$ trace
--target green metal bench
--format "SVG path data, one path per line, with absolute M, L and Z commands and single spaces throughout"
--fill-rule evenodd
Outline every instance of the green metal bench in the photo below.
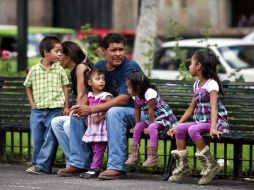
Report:
M 228 159 L 227 157 L 227 144 L 233 144 L 233 149 L 234 153 L 233 164 L 234 167 L 233 172 L 234 177 L 239 177 L 243 175 L 242 170 L 243 152 L 242 154 L 243 145 L 250 145 L 249 158 L 248 160 L 249 164 L 248 176 L 253 176 L 253 155 L 254 133 L 254 83 L 228 82 L 230 83 L 224 83 L 226 94 L 222 99 L 229 115 L 230 133 L 222 135 L 221 139 L 211 139 L 208 134 L 204 134 L 204 136 L 208 141 L 215 142 L 214 151 L 216 157 L 217 143 L 224 143 L 226 147 L 224 150 L 224 160 L 226 163 Z M 11 152 L 14 152 L 14 148 L 18 148 L 21 159 L 23 155 L 23 134 L 26 132 L 28 141 L 27 156 L 26 160 L 31 160 L 31 143 L 29 123 L 30 112 L 31 110 L 26 94 L 25 88 L 23 85 L 24 77 L 0 77 L 0 144 L 0 161 L 6 156 L 6 135 L 9 131 L 12 144 L 14 144 L 14 133 L 19 133 L 19 147 L 11 146 Z M 181 117 L 189 105 L 193 94 L 193 82 L 188 81 L 170 80 L 152 80 L 156 85 L 163 100 L 167 102 L 171 107 L 178 119 Z M 165 169 L 164 178 L 166 180 L 171 173 L 174 164 L 174 160 L 170 155 L 170 151 L 176 148 L 175 144 L 175 140 L 165 136 L 160 138 L 162 139 L 171 140 L 171 145 L 170 150 L 164 150 L 169 152 Z M 227 165 L 223 165 L 225 170 L 227 169 Z
M 249 170 L 248 175 L 253 175 L 253 155 L 254 133 L 254 83 L 246 82 L 234 82 L 224 81 L 223 83 L 226 94 L 222 99 L 223 102 L 228 112 L 229 117 L 230 133 L 228 134 L 223 134 L 220 139 L 211 139 L 209 134 L 204 134 L 205 139 L 209 142 L 215 142 L 215 148 L 214 152 L 216 157 L 217 147 L 217 143 L 233 144 L 233 156 L 234 154 L 233 163 L 233 176 L 236 178 L 242 175 L 243 145 L 250 145 L 249 162 Z M 163 100 L 167 102 L 171 107 L 177 118 L 180 119 L 181 117 L 188 107 L 190 103 L 193 96 L 193 82 L 188 81 L 170 80 L 172 81 L 160 80 L 153 80 L 157 87 Z M 174 163 L 174 159 L 169 154 L 168 162 L 165 170 L 164 177 L 165 181 L 171 174 Z M 227 163 L 227 145 L 224 151 L 224 163 Z M 172 141 L 170 150 L 176 149 L 175 140 L 171 139 Z M 227 165 L 225 164 L 223 169 L 227 169 Z
M 19 132 L 19 147 L 11 146 L 11 152 L 14 152 L 14 148 L 19 148 L 20 152 L 20 157 L 22 157 L 23 145 L 23 133 L 26 132 L 28 136 L 28 155 L 32 156 L 31 155 L 31 143 L 29 123 L 30 113 L 31 109 L 27 98 L 25 88 L 23 84 L 25 77 L 1 77 L 0 84 L 0 141 L 1 145 L 0 146 L 0 159 L 4 158 L 6 153 L 6 136 L 7 132 L 11 132 L 10 139 L 11 137 L 11 144 L 14 144 L 14 132 Z

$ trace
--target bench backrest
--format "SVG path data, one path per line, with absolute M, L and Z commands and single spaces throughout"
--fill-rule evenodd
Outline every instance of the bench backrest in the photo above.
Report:
M 23 85 L 23 83 L 25 79 L 24 77 L 1 77 L 0 84 L 0 126 L 1 128 L 5 128 L 9 130 L 16 128 L 15 131 L 19 129 L 23 131 L 29 131 L 29 120 L 31 108 L 28 101 L 25 88 Z
M 254 82 L 232 82 L 226 81 L 223 82 L 225 93 L 226 93 L 224 97 L 221 97 L 222 101 L 226 108 L 228 112 L 229 118 L 230 132 L 238 131 L 242 131 L 244 133 L 250 133 L 254 134 Z M 163 100 L 167 102 L 170 106 L 179 120 L 188 107 L 190 103 L 193 96 L 193 82 L 189 81 L 170 80 L 152 80 L 158 89 Z
M 25 77 L 0 77 L 0 126 L 7 128 L 20 128 L 23 130 L 29 130 L 29 118 L 31 109 L 27 98 L 25 88 L 23 84 Z M 242 83 L 238 82 L 228 82 L 224 84 L 224 89 L 226 93 L 222 100 L 229 114 L 230 131 L 242 131 L 246 133 L 254 133 L 254 83 L 246 82 Z M 180 119 L 183 114 L 188 107 L 193 96 L 193 82 L 189 81 L 169 80 L 152 80 L 158 89 L 163 100 L 169 104 L 178 119 Z

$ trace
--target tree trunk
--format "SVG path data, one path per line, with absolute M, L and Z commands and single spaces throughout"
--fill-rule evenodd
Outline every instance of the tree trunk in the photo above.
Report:
M 136 37 L 134 46 L 134 50 L 133 59 L 138 62 L 146 74 L 149 76 L 151 71 L 154 53 L 155 47 L 155 39 L 157 32 L 157 19 L 159 4 L 157 0 L 142 0 L 141 5 L 140 17 L 139 18 L 138 25 L 136 31 Z

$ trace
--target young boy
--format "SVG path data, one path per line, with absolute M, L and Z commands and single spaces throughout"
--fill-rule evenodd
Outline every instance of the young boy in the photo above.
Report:
M 55 36 L 46 36 L 40 43 L 39 48 L 42 58 L 42 60 L 37 64 L 31 67 L 31 69 L 28 74 L 24 83 L 31 108 L 32 108 L 30 118 L 30 127 L 32 135 L 33 149 L 33 153 L 32 164 L 34 165 L 38 164 L 36 160 L 39 154 L 43 154 L 42 147 L 47 147 L 43 144 L 46 144 L 48 136 L 50 136 L 46 134 L 51 132 L 51 122 L 52 118 L 62 115 L 64 107 L 64 113 L 65 115 L 69 114 L 69 109 L 68 86 L 69 83 L 67 75 L 65 71 L 58 62 L 61 56 L 62 52 L 62 48 L 61 41 Z M 44 151 L 50 151 L 49 149 Z

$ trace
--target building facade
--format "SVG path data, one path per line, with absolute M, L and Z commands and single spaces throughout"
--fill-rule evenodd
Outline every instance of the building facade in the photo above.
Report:
M 158 0 L 159 5 L 158 18 L 158 34 L 161 36 L 166 36 L 169 31 L 169 21 L 174 21 L 185 28 L 185 35 L 199 35 L 201 29 L 208 25 L 212 28 L 210 31 L 212 35 L 230 35 L 234 36 L 243 34 L 253 30 L 254 22 L 254 2 L 250 1 L 249 2 L 238 0 Z M 28 0 L 29 10 L 29 25 L 34 25 L 57 26 L 79 29 L 82 24 L 90 23 L 92 27 L 97 28 L 135 29 L 136 28 L 140 11 L 141 0 L 71 0 Z M 0 24 L 16 24 L 17 19 L 16 14 L 17 0 L 0 0 Z

